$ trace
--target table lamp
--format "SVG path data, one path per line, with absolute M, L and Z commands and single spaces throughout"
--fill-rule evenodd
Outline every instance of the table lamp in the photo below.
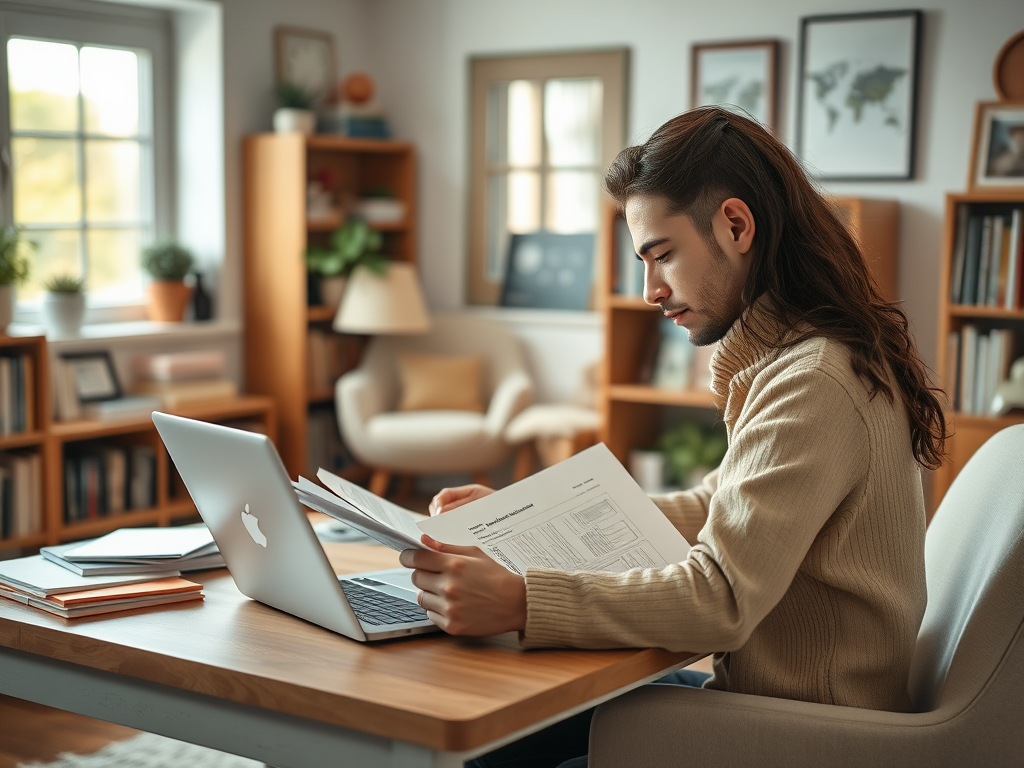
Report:
M 334 331 L 354 334 L 377 335 L 397 335 L 423 333 L 430 329 L 430 320 L 419 285 L 414 265 L 403 262 L 390 262 L 385 274 L 377 274 L 364 267 L 357 267 L 349 277 L 343 296 L 332 324 Z

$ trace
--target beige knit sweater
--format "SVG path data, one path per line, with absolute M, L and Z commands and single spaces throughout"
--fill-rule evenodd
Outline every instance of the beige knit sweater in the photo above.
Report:
M 736 324 L 721 342 L 712 360 L 712 390 L 721 408 L 730 444 L 721 466 L 694 489 L 653 499 L 693 547 L 686 561 L 666 567 L 621 573 L 568 573 L 532 568 L 526 574 L 528 618 L 521 642 L 528 647 L 570 646 L 583 648 L 650 647 L 715 653 L 715 677 L 707 686 L 731 691 L 902 712 L 910 708 L 907 686 L 910 658 L 926 603 L 924 556 L 925 515 L 919 469 L 913 457 L 908 422 L 897 397 L 895 406 L 882 393 L 872 398 L 852 369 L 846 346 L 817 337 L 782 350 L 757 346 Z M 755 312 L 749 321 L 769 328 L 763 314 Z

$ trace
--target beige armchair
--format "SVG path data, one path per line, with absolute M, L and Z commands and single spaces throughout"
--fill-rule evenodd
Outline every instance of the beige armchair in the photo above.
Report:
M 900 714 L 705 690 L 650 685 L 599 707 L 591 726 L 589 768 L 632 768 L 678 766 L 831 766 L 1019 766 L 1024 764 L 1024 453 L 1024 424 L 998 432 L 975 454 L 950 487 L 926 534 L 928 605 L 916 645 L 909 688 L 916 712 Z
M 418 336 L 376 337 L 370 342 L 360 367 L 337 380 L 335 394 L 340 431 L 351 453 L 363 464 L 374 469 L 370 490 L 383 495 L 392 474 L 407 476 L 421 474 L 463 472 L 475 475 L 480 483 L 487 480 L 484 473 L 508 458 L 510 450 L 502 436 L 509 421 L 531 402 L 532 385 L 518 340 L 501 323 L 465 315 L 434 315 L 430 332 Z M 394 411 L 401 396 L 397 354 L 402 350 L 435 355 L 478 355 L 484 358 L 482 391 L 485 413 L 448 410 Z

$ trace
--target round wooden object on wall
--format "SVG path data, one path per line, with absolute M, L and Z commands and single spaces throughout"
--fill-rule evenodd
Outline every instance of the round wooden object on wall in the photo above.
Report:
M 996 58 L 993 73 L 994 85 L 1000 100 L 1024 100 L 1024 30 L 1021 30 L 1004 44 Z

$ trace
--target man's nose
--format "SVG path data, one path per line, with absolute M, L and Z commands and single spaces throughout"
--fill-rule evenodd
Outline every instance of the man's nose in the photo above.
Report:
M 662 303 L 669 297 L 670 292 L 666 283 L 658 277 L 657 270 L 653 270 L 649 265 L 645 265 L 644 290 L 644 299 L 648 304 L 657 305 Z

